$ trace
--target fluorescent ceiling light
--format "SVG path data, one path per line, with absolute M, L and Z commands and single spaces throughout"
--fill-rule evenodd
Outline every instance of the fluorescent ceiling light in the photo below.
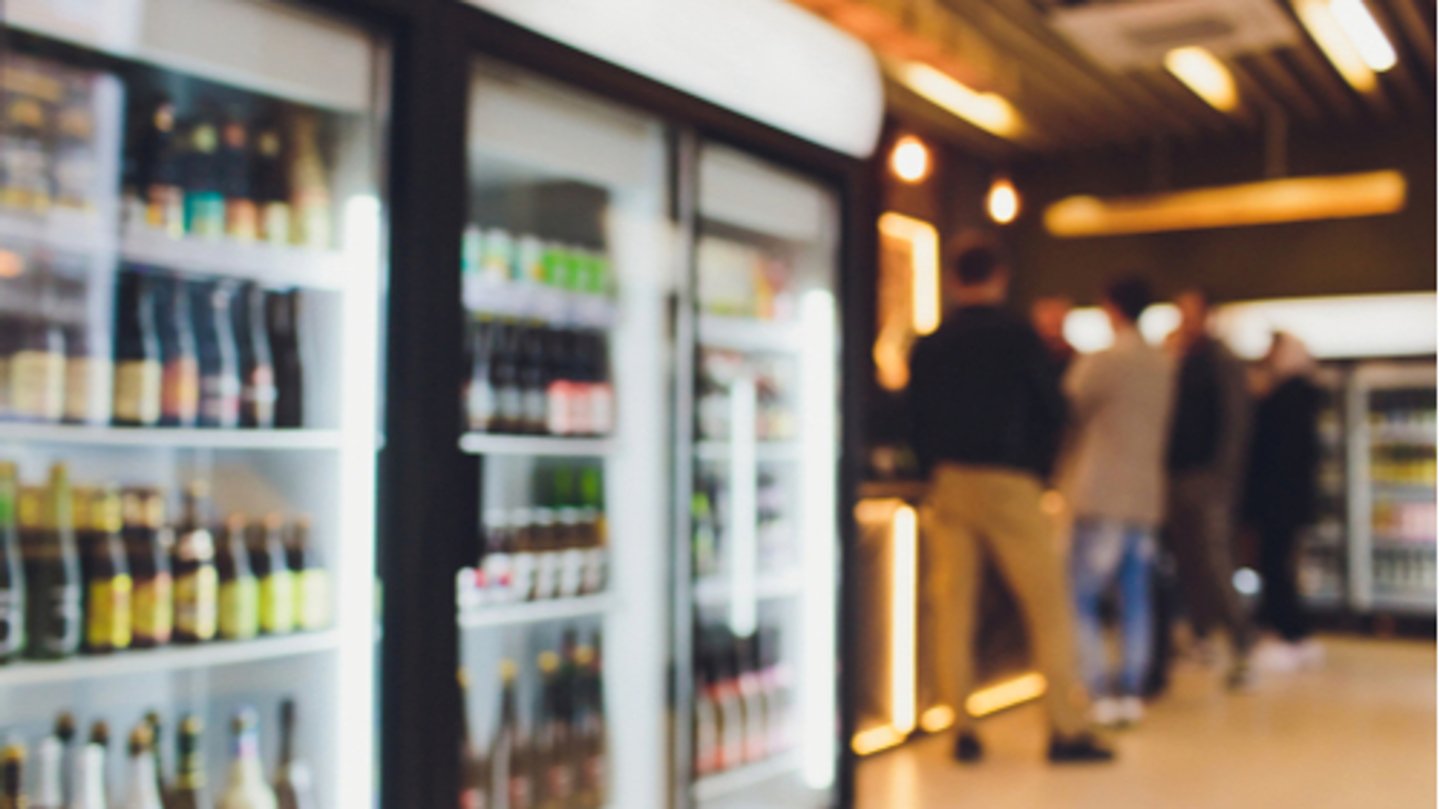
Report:
M 922 97 L 973 125 L 999 137 L 1014 140 L 1022 134 L 1024 127 L 1019 113 L 1007 99 L 995 93 L 976 91 L 944 72 L 921 62 L 897 59 L 885 59 L 885 65 L 893 78 Z
M 1293 0 L 1296 13 L 1310 34 L 1342 77 L 1356 90 L 1367 93 L 1375 90 L 1378 85 L 1376 70 L 1387 70 L 1393 63 L 1380 68 L 1372 67 L 1363 49 L 1369 47 L 1377 65 L 1386 65 L 1379 42 L 1393 55 L 1393 50 L 1367 10 L 1355 0 Z M 1355 19 L 1362 19 L 1359 28 L 1369 27 L 1373 32 L 1364 34 L 1348 29 Z M 1369 46 L 1358 44 L 1369 40 Z
M 1362 0 L 1331 0 L 1330 7 L 1332 14 L 1340 23 L 1342 29 L 1356 48 L 1366 65 L 1376 72 L 1385 72 L 1394 67 L 1397 62 L 1396 52 L 1374 17 Z
M 1045 210 L 1044 219 L 1048 233 L 1058 237 L 1085 237 L 1263 225 L 1291 222 L 1361 217 L 1395 213 L 1405 207 L 1407 185 L 1400 171 L 1385 170 L 1354 174 L 1289 178 L 1149 195 L 1106 199 L 1090 196 L 1073 196 L 1053 203 Z
M 1233 77 L 1227 67 L 1209 50 L 1197 45 L 1170 50 L 1164 58 L 1165 68 L 1209 105 L 1222 112 L 1229 113 L 1239 108 L 1239 97 Z

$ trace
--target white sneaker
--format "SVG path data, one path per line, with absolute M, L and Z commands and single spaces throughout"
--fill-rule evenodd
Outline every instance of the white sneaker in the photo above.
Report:
M 1302 663 L 1295 647 L 1287 643 L 1275 641 L 1267 641 L 1261 643 L 1252 655 L 1251 659 L 1254 666 L 1263 671 L 1275 673 L 1286 673 L 1296 671 Z
M 1326 654 L 1324 646 L 1312 638 L 1290 645 L 1300 667 L 1305 668 L 1318 668 L 1324 665 Z
M 1121 720 L 1121 706 L 1119 700 L 1109 697 L 1101 697 L 1094 700 L 1091 710 L 1092 720 L 1096 725 L 1107 728 L 1116 726 Z
M 1138 725 L 1144 717 L 1145 711 L 1143 701 L 1137 696 L 1128 696 L 1119 700 L 1118 711 L 1119 723 L 1124 726 L 1131 726 Z

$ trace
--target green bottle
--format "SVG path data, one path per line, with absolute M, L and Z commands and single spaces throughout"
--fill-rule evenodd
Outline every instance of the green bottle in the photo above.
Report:
M 34 526 L 22 531 L 25 554 L 27 656 L 37 659 L 58 659 L 72 656 L 79 650 L 82 638 L 81 579 L 72 518 L 72 496 L 67 467 L 58 462 L 51 469 L 48 488 L 42 493 L 31 490 L 22 490 L 20 516 L 22 525 Z

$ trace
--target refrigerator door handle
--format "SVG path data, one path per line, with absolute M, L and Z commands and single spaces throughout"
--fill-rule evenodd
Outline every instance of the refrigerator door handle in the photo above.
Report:
M 758 512 L 758 482 L 756 424 L 757 404 L 757 386 L 753 376 L 746 374 L 738 377 L 731 383 L 729 394 L 730 439 L 729 444 L 729 482 L 730 496 L 728 520 L 727 565 L 729 608 L 728 619 L 731 629 L 737 636 L 746 637 L 754 633 L 758 622 L 756 596 Z

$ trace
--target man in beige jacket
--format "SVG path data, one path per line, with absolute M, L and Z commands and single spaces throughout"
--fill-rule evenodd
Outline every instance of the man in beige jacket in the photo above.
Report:
M 1156 533 L 1163 517 L 1165 490 L 1165 456 L 1174 390 L 1174 363 L 1163 351 L 1147 344 L 1137 328 L 1140 315 L 1152 303 L 1148 286 L 1137 278 L 1114 281 L 1107 289 L 1103 306 L 1116 336 L 1112 348 L 1078 359 L 1067 372 L 1063 386 L 1072 411 L 1069 449 L 1062 465 L 1061 486 L 1075 520 L 1071 553 L 1071 569 L 1080 639 L 1080 658 L 1085 681 L 1094 699 L 1094 719 L 1101 724 L 1129 724 L 1139 721 L 1143 711 L 1140 697 L 1152 650 L 1151 577 L 1156 550 Z M 1118 584 L 1123 657 L 1117 673 L 1106 664 L 1098 603 L 1106 591 Z

